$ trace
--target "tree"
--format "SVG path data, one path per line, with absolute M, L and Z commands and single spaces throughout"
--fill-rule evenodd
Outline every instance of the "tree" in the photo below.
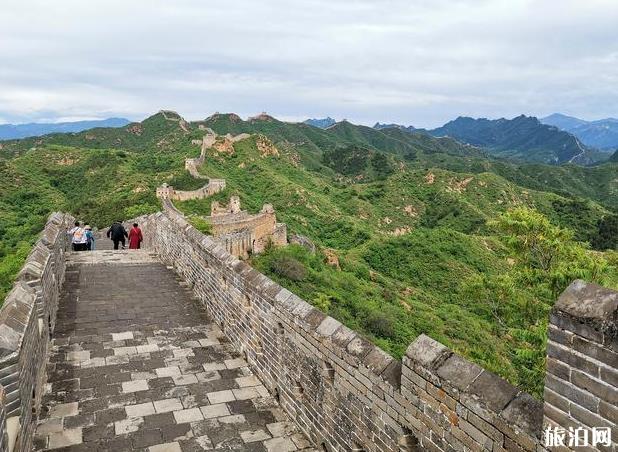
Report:
M 598 221 L 596 234 L 593 235 L 592 242 L 592 247 L 597 250 L 618 249 L 618 215 L 608 215 Z

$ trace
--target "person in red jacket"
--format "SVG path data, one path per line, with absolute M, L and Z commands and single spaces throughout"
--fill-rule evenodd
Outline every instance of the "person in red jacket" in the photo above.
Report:
M 133 227 L 130 231 L 128 235 L 129 243 L 129 249 L 139 249 L 141 246 L 141 242 L 143 241 L 143 237 L 142 232 L 137 223 L 133 223 Z

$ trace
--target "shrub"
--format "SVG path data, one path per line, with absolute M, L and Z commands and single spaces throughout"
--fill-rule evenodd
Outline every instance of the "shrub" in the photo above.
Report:
M 271 263 L 271 270 L 278 275 L 294 281 L 301 281 L 305 279 L 307 271 L 303 264 L 295 258 L 287 256 L 280 256 L 273 259 Z
M 331 305 L 331 298 L 329 295 L 319 292 L 313 300 L 312 304 L 321 311 L 327 314 Z
M 197 228 L 196 229 L 204 234 L 211 235 L 212 233 L 212 224 L 208 221 L 203 218 L 195 216 L 191 217 L 189 217 L 189 221 L 193 227 Z
M 395 334 L 395 319 L 391 312 L 377 311 L 372 311 L 369 315 L 366 321 L 367 329 L 378 337 L 392 338 Z

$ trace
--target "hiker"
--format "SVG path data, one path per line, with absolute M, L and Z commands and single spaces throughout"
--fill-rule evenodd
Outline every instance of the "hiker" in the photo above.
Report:
M 80 226 L 80 222 L 76 221 L 73 228 L 67 232 L 71 236 L 71 240 L 73 251 L 81 251 L 86 250 L 87 242 L 86 233 L 84 229 Z
M 128 235 L 120 220 L 116 220 L 112 225 L 107 232 L 107 237 L 113 241 L 114 245 L 114 250 L 118 250 L 119 246 L 119 243 L 122 243 L 122 249 L 125 249 L 125 239 Z
M 133 223 L 133 227 L 130 231 L 128 235 L 129 243 L 129 249 L 140 249 L 143 239 L 142 230 L 138 227 L 138 223 Z
M 91 226 L 87 225 L 83 228 L 85 229 L 85 233 L 87 240 L 86 245 L 86 250 L 91 251 L 95 250 L 95 241 L 94 234 L 93 234 Z

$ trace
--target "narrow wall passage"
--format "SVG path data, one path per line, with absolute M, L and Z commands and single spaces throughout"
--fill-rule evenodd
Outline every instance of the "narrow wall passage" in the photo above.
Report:
M 172 271 L 145 250 L 135 251 L 101 251 L 74 253 L 69 257 L 64 292 L 61 300 L 48 369 L 47 393 L 43 401 L 43 413 L 35 438 L 35 450 L 116 451 L 148 450 L 154 452 L 212 450 L 269 451 L 311 450 L 308 443 L 236 352 L 218 327 L 213 323 Z

